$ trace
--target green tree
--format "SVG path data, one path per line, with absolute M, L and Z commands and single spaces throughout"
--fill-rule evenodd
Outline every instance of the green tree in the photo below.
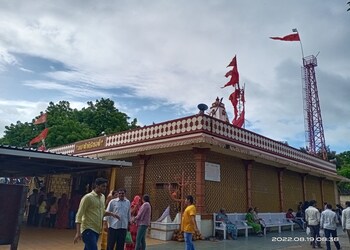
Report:
M 350 179 L 350 151 L 346 151 L 342 153 L 341 153 L 336 156 L 337 161 L 337 165 L 339 165 L 338 172 L 338 174 L 345 177 Z M 350 193 L 350 183 L 341 182 L 338 186 L 340 191 L 340 193 Z
M 33 125 L 34 119 L 32 123 L 24 123 L 18 122 L 5 127 L 5 136 L 0 139 L 0 143 L 15 146 L 28 146 L 30 140 L 37 136 L 45 127 L 49 127 L 49 132 L 45 142 L 47 148 L 54 147 L 75 142 L 80 140 L 87 139 L 105 134 L 109 134 L 123 131 L 137 127 L 137 120 L 135 119 L 130 123 L 127 121 L 130 119 L 126 114 L 121 112 L 114 106 L 114 103 L 111 99 L 103 99 L 99 100 L 96 100 L 96 103 L 88 102 L 88 107 L 81 110 L 71 109 L 69 101 L 61 101 L 56 104 L 51 101 L 45 112 L 47 113 L 47 123 L 45 124 Z M 35 145 L 36 146 L 40 146 L 40 143 Z

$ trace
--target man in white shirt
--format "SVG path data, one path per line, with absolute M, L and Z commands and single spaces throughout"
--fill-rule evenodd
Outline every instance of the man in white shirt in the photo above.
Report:
M 337 217 L 336 213 L 332 211 L 332 207 L 331 203 L 326 205 L 326 210 L 321 213 L 320 226 L 321 229 L 324 229 L 325 236 L 327 239 L 326 243 L 327 249 L 327 250 L 331 250 L 330 241 L 333 241 L 337 249 L 340 249 L 340 246 L 338 238 L 336 228 L 337 230 Z
M 305 210 L 305 219 L 307 223 L 307 225 L 310 229 L 311 233 L 311 237 L 315 238 L 314 239 L 314 241 L 312 243 L 313 248 L 317 247 L 316 246 L 316 244 L 318 248 L 322 248 L 321 245 L 320 240 L 316 240 L 317 238 L 320 239 L 319 237 L 320 237 L 319 231 L 320 229 L 320 214 L 319 210 L 314 206 L 316 206 L 316 202 L 315 200 L 311 200 L 309 203 L 309 207 Z
M 342 212 L 342 226 L 344 233 L 346 230 L 350 243 L 350 201 L 346 201 L 346 210 L 345 208 Z
M 125 239 L 127 231 L 131 218 L 130 202 L 127 198 L 126 200 L 125 195 L 126 191 L 123 187 L 117 190 L 118 198 L 112 199 L 109 203 L 107 207 L 106 211 L 110 212 L 115 213 L 121 218 L 117 219 L 112 217 L 107 217 L 108 229 L 107 250 L 115 250 L 115 244 L 117 249 L 124 249 Z

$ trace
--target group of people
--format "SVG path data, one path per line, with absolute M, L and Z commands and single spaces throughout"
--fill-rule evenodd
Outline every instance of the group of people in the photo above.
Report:
M 263 236 L 263 232 L 266 225 L 263 219 L 259 217 L 258 212 L 258 207 L 250 207 L 247 212 L 245 218 L 247 225 L 251 226 L 256 235 L 260 237 Z M 229 220 L 228 216 L 224 208 L 221 208 L 219 212 L 216 216 L 216 221 L 221 221 L 225 223 L 227 234 L 228 232 L 228 238 L 235 240 L 237 239 L 238 232 L 237 227 L 233 222 Z
M 104 235 L 107 235 L 107 243 L 104 247 L 108 250 L 123 249 L 146 249 L 146 232 L 150 223 L 151 213 L 150 197 L 146 193 L 142 198 L 136 195 L 131 204 L 125 196 L 127 191 L 122 187 L 116 191 L 112 191 L 107 200 L 107 207 L 105 207 L 105 198 L 104 194 L 107 187 L 107 180 L 103 178 L 96 178 L 94 189 L 83 197 L 80 203 L 78 211 L 76 215 L 76 234 L 74 238 L 74 244 L 81 240 L 84 242 L 86 250 L 98 250 L 97 244 L 100 233 L 104 230 Z M 128 231 L 131 235 L 132 241 L 125 245 L 125 241 Z
M 45 187 L 41 187 L 40 193 L 38 189 L 33 189 L 32 194 L 28 198 L 28 209 L 27 224 L 31 226 L 37 226 L 39 227 L 46 226 L 50 228 L 66 229 L 67 228 L 74 228 L 75 220 L 75 215 L 77 211 L 81 197 L 78 193 L 75 193 L 71 199 L 68 199 L 68 197 L 65 193 L 58 199 L 55 197 L 53 192 L 45 193 Z
M 327 250 L 331 250 L 331 242 L 333 241 L 335 245 L 336 249 L 341 249 L 337 234 L 337 228 L 338 218 L 337 214 L 333 210 L 332 205 L 325 203 L 322 212 L 316 207 L 317 203 L 314 199 L 308 202 L 308 207 L 305 209 L 304 216 L 306 224 L 310 231 L 310 235 L 313 240 L 310 244 L 311 244 L 313 248 L 322 248 L 321 243 L 322 239 L 320 235 L 320 229 L 324 230 L 324 237 L 326 244 Z M 347 219 L 346 214 L 350 215 L 350 207 L 347 212 L 344 209 L 343 217 L 342 221 L 343 229 L 346 230 L 346 221 L 349 221 L 349 230 L 350 228 L 350 217 Z

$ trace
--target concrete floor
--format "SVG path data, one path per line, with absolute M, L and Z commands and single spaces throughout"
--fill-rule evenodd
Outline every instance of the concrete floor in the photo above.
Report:
M 238 240 L 214 241 L 203 240 L 194 242 L 197 250 L 201 250 L 214 249 L 218 250 L 235 249 L 247 250 L 254 249 L 270 250 L 281 249 L 296 249 L 301 250 L 308 249 L 312 249 L 309 242 L 300 242 L 301 239 L 306 239 L 305 232 L 299 230 L 293 231 L 295 232 L 283 231 L 280 235 L 276 232 L 268 233 L 266 236 L 262 237 L 251 236 L 247 238 L 243 236 L 238 237 Z M 19 243 L 19 250 L 81 250 L 85 247 L 82 242 L 74 245 L 73 240 L 75 234 L 75 230 L 63 229 L 63 230 L 44 228 L 36 228 L 23 226 Z M 185 247 L 183 242 L 166 241 L 166 242 L 147 238 L 147 249 L 152 250 L 183 250 Z M 340 243 L 343 250 L 348 249 L 350 250 L 350 246 L 348 238 L 339 228 L 338 231 Z M 0 250 L 10 249 L 10 246 L 0 246 Z M 291 241 L 284 241 L 284 239 L 278 237 L 290 237 L 292 238 L 285 238 Z M 325 243 L 322 243 L 323 248 L 326 249 Z M 331 249 L 335 249 L 334 243 Z

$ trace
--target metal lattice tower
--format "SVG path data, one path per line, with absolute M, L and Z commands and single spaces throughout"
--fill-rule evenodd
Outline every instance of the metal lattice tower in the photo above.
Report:
M 308 146 L 307 150 L 310 154 L 317 155 L 322 155 L 322 157 L 325 161 L 327 158 L 327 153 L 325 141 L 324 132 L 319 101 L 315 68 L 317 65 L 317 58 L 312 55 L 303 58 L 303 79 L 304 111 L 305 135 Z

